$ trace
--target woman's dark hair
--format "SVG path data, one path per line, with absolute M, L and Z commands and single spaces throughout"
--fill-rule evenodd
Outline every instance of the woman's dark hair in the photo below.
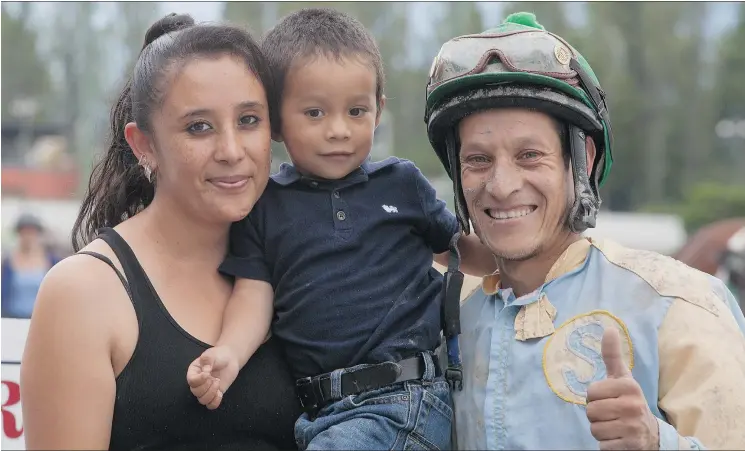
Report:
M 173 14 L 166 16 L 151 26 L 145 36 L 145 41 L 132 74 L 124 87 L 111 111 L 110 128 L 106 152 L 101 160 L 94 166 L 80 210 L 72 231 L 72 245 L 76 252 L 94 238 L 101 227 L 114 227 L 150 204 L 154 197 L 155 187 L 146 178 L 125 138 L 124 131 L 127 123 L 135 122 L 142 131 L 151 132 L 150 114 L 163 98 L 174 73 L 194 58 L 231 55 L 242 59 L 248 68 L 260 81 L 265 89 L 269 105 L 271 122 L 276 121 L 276 95 L 269 67 L 257 43 L 246 30 L 229 25 L 195 24 L 191 16 Z

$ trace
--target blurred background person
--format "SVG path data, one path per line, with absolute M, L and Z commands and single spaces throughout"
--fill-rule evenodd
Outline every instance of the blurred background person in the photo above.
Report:
M 1 278 L 2 286 L 2 318 L 30 318 L 31 316 L 39 287 L 48 270 L 57 262 L 58 258 L 46 244 L 44 237 L 44 228 L 40 220 L 32 214 L 24 213 L 18 219 L 15 225 L 17 240 L 15 247 L 2 258 L 2 274 Z

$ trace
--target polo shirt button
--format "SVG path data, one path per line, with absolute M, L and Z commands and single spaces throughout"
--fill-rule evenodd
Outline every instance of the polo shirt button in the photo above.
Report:
M 338 199 L 339 197 L 340 199 L 340 195 L 338 191 L 334 191 L 333 194 L 334 197 Z
M 318 182 L 313 181 L 312 183 L 311 181 L 311 185 L 312 187 L 316 187 L 318 186 Z
M 338 220 L 343 221 L 346 219 L 346 213 L 345 215 L 344 211 L 338 211 L 336 216 Z

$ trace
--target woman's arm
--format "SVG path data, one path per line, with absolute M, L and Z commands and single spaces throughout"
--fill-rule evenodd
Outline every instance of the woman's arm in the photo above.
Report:
M 115 377 L 111 358 L 112 340 L 114 336 L 112 316 L 101 298 L 103 294 L 116 292 L 111 283 L 111 274 L 102 273 L 106 268 L 85 258 L 73 257 L 59 263 L 46 276 L 40 288 L 32 318 L 21 366 L 21 393 L 26 445 L 28 449 L 108 449 L 109 444 L 115 395 Z

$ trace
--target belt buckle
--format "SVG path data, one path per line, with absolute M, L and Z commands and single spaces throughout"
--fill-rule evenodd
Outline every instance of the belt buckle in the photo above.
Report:
M 318 408 L 318 397 L 313 389 L 312 378 L 310 377 L 305 377 L 300 379 L 296 380 L 296 389 L 301 406 L 304 411 L 309 412 Z

